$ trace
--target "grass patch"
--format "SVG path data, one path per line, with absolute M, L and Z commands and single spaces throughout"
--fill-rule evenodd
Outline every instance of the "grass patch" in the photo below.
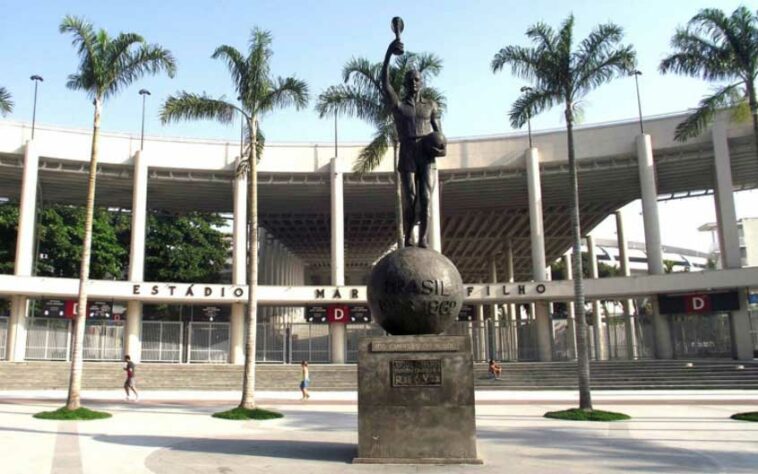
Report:
M 237 407 L 226 411 L 214 413 L 212 417 L 233 420 L 248 420 L 252 419 L 257 420 L 264 420 L 282 418 L 284 415 L 280 413 L 258 408 L 252 409 L 248 409 Z
M 60 420 L 91 420 L 109 418 L 113 415 L 109 413 L 96 411 L 81 407 L 75 410 L 69 410 L 64 407 L 62 407 L 56 410 L 37 413 L 32 416 L 39 419 Z
M 745 421 L 758 422 L 758 412 L 744 412 L 746 413 L 741 413 L 735 414 L 731 416 L 732 419 Z
M 544 417 L 549 418 L 565 420 L 586 421 L 604 421 L 602 422 L 627 420 L 632 417 L 622 413 L 611 412 L 599 410 L 586 411 L 578 408 L 545 413 Z

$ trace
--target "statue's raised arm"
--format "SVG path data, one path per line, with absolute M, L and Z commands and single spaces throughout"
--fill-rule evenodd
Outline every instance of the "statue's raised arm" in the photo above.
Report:
M 381 72 L 381 85 L 385 101 L 391 106 L 396 106 L 399 100 L 398 96 L 391 83 L 389 77 L 389 67 L 392 55 L 402 55 L 404 52 L 404 44 L 397 38 L 391 42 L 386 52 Z

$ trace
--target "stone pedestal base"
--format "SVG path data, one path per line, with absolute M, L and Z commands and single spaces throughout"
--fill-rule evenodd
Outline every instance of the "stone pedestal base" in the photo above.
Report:
M 360 341 L 358 359 L 358 413 L 359 447 L 354 463 L 403 463 L 420 464 L 424 463 L 445 464 L 458 463 L 481 464 L 476 448 L 475 408 L 471 343 L 469 336 L 425 336 L 398 336 L 365 338 Z

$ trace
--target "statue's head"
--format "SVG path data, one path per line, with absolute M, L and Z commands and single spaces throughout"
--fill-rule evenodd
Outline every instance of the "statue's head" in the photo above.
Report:
M 415 69 L 411 69 L 406 72 L 404 79 L 404 84 L 407 95 L 408 94 L 414 95 L 419 92 L 422 86 L 422 80 L 421 75 L 419 71 Z

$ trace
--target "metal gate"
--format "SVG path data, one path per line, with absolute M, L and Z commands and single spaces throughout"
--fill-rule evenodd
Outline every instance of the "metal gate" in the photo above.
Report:
M 294 323 L 291 326 L 291 361 L 296 362 L 302 360 L 319 363 L 326 363 L 330 362 L 330 347 L 329 326 L 326 324 Z
M 730 316 L 727 312 L 701 315 L 696 314 L 672 315 L 671 320 L 671 326 L 675 357 L 683 358 L 694 357 L 731 357 Z
M 71 321 L 64 319 L 42 318 L 31 317 L 27 319 L 27 336 L 25 352 L 25 358 L 28 360 L 68 360 L 68 355 L 70 351 L 70 329 Z
M 85 328 L 83 354 L 84 360 L 115 360 L 119 361 L 123 359 L 124 351 L 124 321 L 104 320 L 92 320 L 86 321 Z
M 385 336 L 386 332 L 379 326 L 375 324 L 368 324 L 350 324 L 346 325 L 346 343 L 347 347 L 346 360 L 347 363 L 357 363 L 358 357 L 358 346 L 361 338 L 373 336 Z
M 258 323 L 256 329 L 256 360 L 260 362 L 289 362 L 288 345 L 291 330 L 288 324 L 280 322 L 265 322 L 263 323 Z
M 189 327 L 188 348 L 189 354 L 188 361 L 200 363 L 227 363 L 229 355 L 229 323 L 205 322 L 190 322 Z
M 4 360 L 6 357 L 6 348 L 8 328 L 9 327 L 8 322 L 8 317 L 0 317 L 0 360 Z
M 181 358 L 183 339 L 183 326 L 181 322 L 175 321 L 143 321 L 141 334 L 142 342 L 141 361 L 167 362 L 181 362 Z

